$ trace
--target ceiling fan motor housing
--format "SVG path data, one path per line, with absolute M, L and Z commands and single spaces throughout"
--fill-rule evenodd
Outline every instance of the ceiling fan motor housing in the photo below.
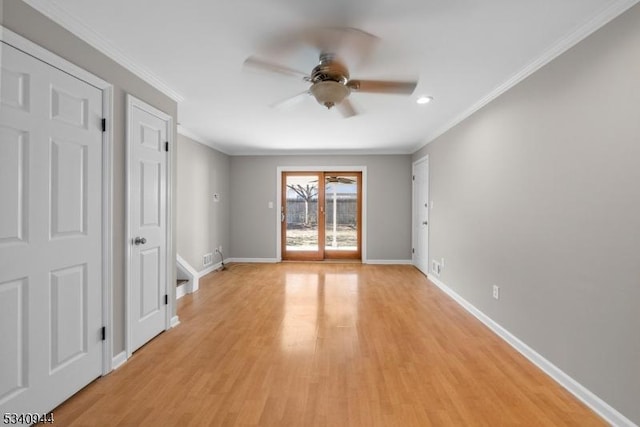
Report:
M 348 83 L 349 77 L 348 69 L 343 63 L 336 59 L 335 55 L 324 53 L 320 55 L 320 63 L 312 70 L 311 77 L 311 82 L 314 83 L 329 80 L 344 84 Z

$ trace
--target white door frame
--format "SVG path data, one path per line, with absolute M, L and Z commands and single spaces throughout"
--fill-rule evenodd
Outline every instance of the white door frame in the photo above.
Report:
M 126 153 L 125 178 L 126 182 L 125 257 L 125 333 L 126 359 L 132 356 L 131 330 L 131 317 L 130 313 L 131 307 L 131 256 L 132 252 L 130 224 L 131 196 L 131 178 L 129 174 L 131 163 L 131 140 L 129 136 L 131 129 L 131 113 L 134 106 L 157 116 L 168 122 L 167 139 L 169 150 L 167 157 L 166 172 L 166 210 L 165 215 L 166 220 L 165 281 L 165 293 L 169 295 L 165 319 L 165 330 L 170 329 L 175 298 L 175 292 L 170 292 L 170 281 L 173 276 L 172 264 L 176 265 L 173 257 L 172 222 L 172 188 L 173 158 L 172 151 L 174 147 L 174 125 L 172 116 L 138 99 L 127 93 L 126 100 Z
M 367 263 L 367 248 L 366 244 L 367 228 L 367 166 L 350 166 L 278 166 L 276 177 L 276 240 L 276 262 L 282 262 L 281 239 L 281 223 L 280 208 L 282 204 L 282 172 L 343 172 L 345 171 L 362 173 L 362 187 L 361 204 L 362 208 L 361 229 L 361 263 Z
M 113 127 L 112 123 L 113 111 L 113 86 L 100 78 L 0 25 L 0 41 L 15 48 L 96 88 L 102 91 L 102 101 L 103 117 L 106 121 L 106 128 L 102 135 L 102 191 L 103 195 L 102 216 L 102 316 L 103 325 L 106 329 L 105 340 L 103 341 L 102 374 L 108 374 L 113 368 L 112 356 L 113 338 L 112 282 L 113 260 L 113 224 L 112 216 L 113 194 L 113 175 L 112 171 L 113 157 Z
M 418 223 L 421 219 L 416 217 L 416 204 L 417 202 L 415 196 L 415 181 L 412 180 L 412 248 L 416 248 L 418 236 L 417 237 L 416 231 Z M 425 154 L 425 156 L 417 160 L 412 163 L 412 176 L 415 177 L 415 168 L 419 163 L 426 162 L 427 168 L 427 192 L 429 195 L 428 205 L 427 209 L 430 210 L 430 173 L 429 156 Z M 425 275 L 428 273 L 429 257 L 429 242 L 427 239 L 427 258 L 426 262 L 427 266 L 427 271 L 422 271 Z M 427 236 L 429 240 L 430 235 L 429 231 L 431 226 L 430 221 L 427 224 Z M 412 249 L 412 264 L 416 266 L 415 257 Z

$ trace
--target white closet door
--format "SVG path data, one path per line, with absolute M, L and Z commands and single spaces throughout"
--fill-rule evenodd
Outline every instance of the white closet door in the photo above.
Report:
M 166 277 L 167 259 L 167 157 L 166 145 L 171 121 L 169 116 L 130 96 L 128 106 L 128 125 L 129 167 L 128 182 L 130 195 L 129 214 L 130 245 L 129 276 L 131 353 L 167 328 L 167 281 Z
M 413 164 L 413 264 L 426 275 L 429 271 L 428 239 L 429 227 L 428 223 L 429 219 L 429 170 L 428 157 Z
M 0 42 L 0 338 L 0 413 L 48 412 L 101 374 L 102 366 L 102 235 L 102 191 L 101 187 L 102 165 L 102 91 L 5 44 Z

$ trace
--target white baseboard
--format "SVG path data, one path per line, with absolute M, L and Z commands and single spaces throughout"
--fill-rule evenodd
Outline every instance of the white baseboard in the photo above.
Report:
M 127 356 L 126 351 L 123 351 L 112 358 L 112 370 L 114 370 L 118 368 L 124 364 L 127 360 Z
M 222 267 L 222 263 L 221 262 L 217 262 L 219 263 L 214 264 L 199 272 L 198 273 L 198 278 L 201 278 L 206 275 Z
M 199 289 L 199 279 L 208 274 L 222 267 L 222 263 L 219 262 L 210 266 L 199 272 L 194 269 L 192 266 L 177 253 L 176 260 L 179 266 L 188 277 L 188 282 L 184 285 L 179 286 L 176 290 L 176 300 L 187 294 L 195 292 Z
M 230 258 L 225 260 L 225 264 L 233 262 L 234 263 L 276 263 L 278 262 L 277 258 Z
M 589 390 L 542 356 L 466 300 L 442 282 L 432 274 L 428 274 L 427 278 L 434 284 L 442 290 L 461 306 L 484 324 L 496 334 L 543 371 L 613 426 L 638 427 L 634 423 Z
M 370 264 L 391 265 L 409 265 L 413 264 L 411 259 L 393 260 L 369 259 L 368 259 L 363 261 L 364 264 Z
M 225 260 L 225 263 L 277 263 L 281 261 L 276 258 L 230 258 Z M 390 260 L 373 260 L 369 259 L 367 260 L 363 260 L 362 263 L 367 264 L 377 264 L 400 265 L 412 265 L 412 259 Z
M 172 317 L 170 321 L 170 328 L 173 328 L 179 325 L 180 324 L 179 317 L 176 315 Z

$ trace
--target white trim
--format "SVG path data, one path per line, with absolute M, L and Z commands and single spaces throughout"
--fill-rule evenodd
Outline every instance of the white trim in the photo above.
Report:
M 173 224 L 172 205 L 173 191 L 172 176 L 174 151 L 175 147 L 174 140 L 175 128 L 172 116 L 127 93 L 126 98 L 125 149 L 126 153 L 125 171 L 126 193 L 125 220 L 125 344 L 127 357 L 132 356 L 131 329 L 131 280 L 130 276 L 131 268 L 131 228 L 130 219 L 131 197 L 130 175 L 131 161 L 131 143 L 130 139 L 131 129 L 131 114 L 134 106 L 155 116 L 166 122 L 167 128 L 167 139 L 170 149 L 167 153 L 166 176 L 166 203 L 165 210 L 166 220 L 165 275 L 165 294 L 171 295 L 166 306 L 165 319 L 165 331 L 171 328 L 172 315 L 175 302 L 175 293 L 168 290 L 175 288 L 175 283 L 168 284 L 175 279 L 172 273 L 175 268 L 175 261 L 173 257 L 173 243 L 172 236 Z
M 205 145 L 209 145 L 205 140 L 205 139 L 186 128 L 183 125 L 179 124 L 177 126 L 177 133 L 181 135 L 189 138 L 197 142 Z
M 218 262 L 218 263 L 212 265 L 203 270 L 198 273 L 198 279 L 199 279 L 217 270 L 222 267 L 222 262 Z M 198 288 L 194 289 L 197 290 L 197 289 Z
M 102 275 L 102 324 L 106 329 L 107 333 L 102 347 L 102 375 L 105 375 L 113 369 L 112 357 L 113 337 L 113 318 L 112 283 L 113 261 L 113 220 L 112 216 L 113 196 L 113 103 L 113 86 L 104 80 L 49 51 L 14 32 L 0 25 L 0 41 L 9 45 L 55 68 L 73 76 L 102 91 L 102 114 L 107 123 L 106 131 L 102 133 L 102 162 L 101 187 L 103 199 L 102 204 Z
M 147 111 L 151 111 L 155 114 L 165 119 L 167 123 L 167 140 L 168 146 L 166 172 L 167 178 L 166 187 L 166 257 L 165 255 L 166 268 L 165 273 L 166 277 L 165 294 L 169 295 L 166 314 L 166 324 L 165 331 L 173 326 L 174 316 L 177 320 L 177 314 L 174 315 L 176 303 L 175 291 L 169 292 L 175 289 L 176 281 L 175 273 L 176 269 L 174 254 L 175 254 L 173 236 L 174 214 L 174 205 L 173 201 L 174 197 L 174 159 L 177 160 L 176 125 L 172 116 L 147 104 Z
M 606 7 L 586 23 L 556 42 L 540 56 L 493 90 L 462 113 L 427 137 L 426 142 L 422 142 L 415 146 L 412 152 L 416 152 L 461 122 L 504 93 L 577 44 L 640 1 L 640 0 L 618 0 Z
M 229 156 L 235 155 L 230 152 L 230 151 L 226 149 L 221 147 L 214 143 L 206 140 L 202 137 L 186 128 L 180 124 L 178 124 L 178 134 L 179 134 L 201 144 L 206 145 L 206 146 Z
M 188 289 L 189 289 L 191 282 L 191 281 L 184 283 L 176 287 L 175 293 L 176 293 L 175 299 L 178 300 L 190 293 Z
M 128 56 L 112 43 L 85 24 L 61 8 L 60 6 L 49 0 L 22 0 L 27 4 L 79 38 L 134 74 L 178 103 L 184 101 L 184 96 L 173 89 L 152 72 Z
M 199 135 L 186 128 L 182 125 L 178 124 L 177 129 L 177 133 L 194 141 L 207 146 L 215 150 L 227 155 L 231 155 L 229 151 L 222 148 L 216 144 L 207 141 Z
M 172 317 L 170 323 L 170 328 L 173 328 L 179 325 L 180 323 L 178 315 L 176 315 Z
M 412 260 L 410 259 L 391 260 L 377 259 L 370 259 L 365 262 L 364 261 L 362 262 L 366 264 L 377 265 L 412 265 Z
M 121 366 L 128 360 L 126 351 L 122 351 L 117 355 L 112 358 L 112 362 L 111 363 L 113 371 Z
M 199 272 L 194 269 L 189 263 L 178 254 L 176 254 L 176 261 L 181 269 L 189 276 L 189 282 L 176 288 L 176 300 L 187 294 L 195 292 L 199 289 L 199 279 L 210 273 L 219 269 L 222 267 L 222 261 L 214 264 Z
M 176 254 L 176 261 L 180 269 L 184 272 L 189 276 L 188 282 L 184 289 L 185 293 L 191 293 L 197 291 L 199 288 L 199 282 L 198 284 L 199 277 L 199 273 L 185 260 L 178 254 Z M 179 296 L 176 293 L 176 299 L 177 299 L 184 295 Z
M 70 62 L 50 51 L 34 43 L 20 35 L 0 25 L 0 39 L 6 43 L 64 72 L 74 76 L 87 83 L 99 89 L 104 89 L 112 85 L 80 67 Z
M 552 363 L 474 306 L 438 279 L 428 273 L 427 278 L 435 285 L 443 291 L 463 308 L 479 320 L 508 344 L 516 350 L 589 407 L 611 425 L 632 427 L 637 425 L 630 420 Z
M 276 258 L 230 258 L 225 260 L 225 264 L 232 263 L 276 263 L 281 261 Z
M 413 154 L 416 150 L 412 147 L 399 147 L 394 149 L 343 149 L 313 149 L 309 150 L 301 149 L 276 149 L 272 150 L 258 149 L 248 151 L 241 148 L 240 150 L 228 150 L 227 154 L 231 156 L 236 156 L 240 157 L 247 156 L 344 156 L 351 155 L 355 156 L 372 155 L 402 155 Z
M 276 171 L 276 203 L 275 207 L 276 211 L 276 262 L 282 261 L 281 240 L 281 225 L 280 216 L 282 201 L 282 193 L 281 189 L 282 183 L 282 172 L 330 172 L 334 171 L 341 172 L 345 171 L 352 172 L 361 172 L 362 176 L 362 180 L 361 211 L 362 215 L 361 222 L 361 263 L 367 263 L 367 166 L 277 166 Z
M 113 116 L 113 86 L 103 89 L 103 117 L 106 121 L 106 128 L 103 134 L 103 156 L 102 160 L 103 174 L 103 236 L 104 240 L 103 245 L 103 324 L 106 329 L 106 335 L 104 344 L 103 367 L 103 376 L 113 369 L 112 359 L 114 335 L 113 331 L 114 319 L 112 295 L 113 251 L 113 219 L 112 210 L 114 197 L 113 182 Z

